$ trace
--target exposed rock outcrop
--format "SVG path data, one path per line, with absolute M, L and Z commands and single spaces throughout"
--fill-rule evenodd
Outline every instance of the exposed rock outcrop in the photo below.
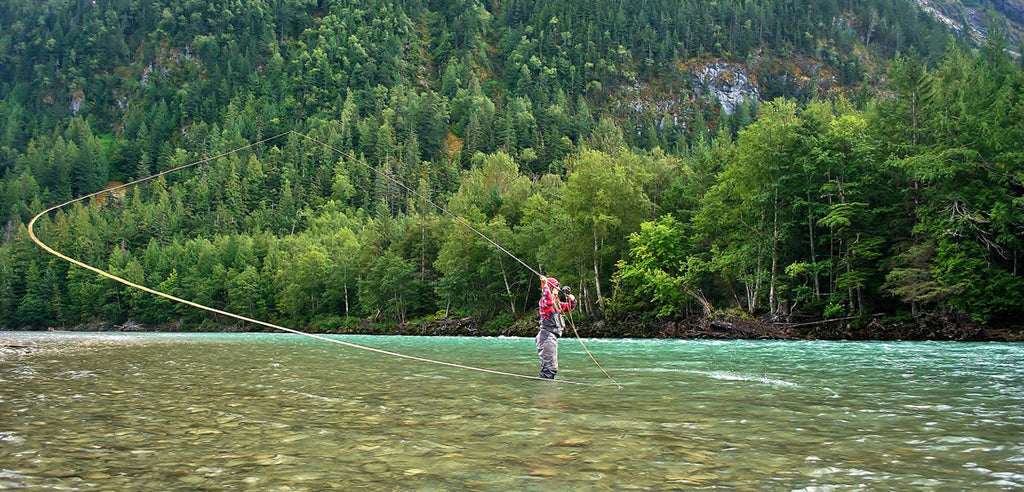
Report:
M 717 100 L 720 104 L 724 113 L 729 114 L 734 113 L 737 107 L 744 102 L 758 100 L 761 96 L 758 88 L 748 75 L 745 67 L 721 61 L 716 61 L 707 64 L 695 71 L 697 95 L 706 94 Z
M 1011 45 L 1017 45 L 1021 40 L 1024 33 L 1024 0 L 994 0 L 980 4 L 948 0 L 915 0 L 927 13 L 945 24 L 959 36 L 969 39 L 976 44 L 983 44 L 988 34 L 989 28 L 993 25 L 997 25 L 1006 30 Z

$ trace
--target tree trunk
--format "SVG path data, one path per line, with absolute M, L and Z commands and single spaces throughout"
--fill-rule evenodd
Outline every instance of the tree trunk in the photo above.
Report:
M 404 305 L 401 300 L 401 296 L 397 291 L 393 291 L 393 295 L 396 302 L 395 308 L 396 310 L 396 315 L 398 316 L 400 323 L 405 323 L 406 319 Z
M 580 294 L 580 297 L 585 300 L 580 307 L 587 313 L 591 313 L 595 311 L 592 304 L 591 304 L 589 292 L 586 283 L 583 283 L 583 288 Z
M 510 296 L 508 300 L 511 314 L 515 313 L 514 297 L 512 293 L 503 259 L 499 255 L 499 264 L 501 268 L 503 280 L 507 295 Z
M 778 195 L 776 189 L 775 196 L 775 204 L 773 214 L 773 227 L 771 251 L 772 257 L 770 277 L 769 296 L 769 311 L 773 316 L 777 313 L 776 298 L 776 290 L 778 255 L 778 238 L 779 234 L 778 227 Z
M 349 315 L 349 296 L 348 289 L 347 274 L 346 276 L 346 280 L 343 285 L 344 297 L 345 313 L 346 319 Z
M 603 298 L 600 287 L 599 272 L 599 241 L 596 226 L 594 232 L 594 256 L 593 263 L 595 288 L 597 297 L 598 306 L 600 310 L 603 310 Z
M 847 293 L 849 300 L 848 304 L 851 314 L 855 309 L 855 301 L 854 290 L 853 286 L 848 284 L 847 287 Z M 846 255 L 846 272 L 848 275 L 848 277 L 852 277 L 852 259 L 848 251 Z
M 814 294 L 816 299 L 821 297 L 820 282 L 816 267 L 817 263 L 816 255 L 814 223 L 811 207 L 811 201 L 809 193 L 808 195 L 808 212 L 807 216 L 808 220 L 808 232 L 810 251 L 811 263 L 814 267 L 813 272 Z
M 533 282 L 528 282 L 527 287 L 527 292 L 524 298 L 524 309 L 523 307 L 524 312 L 529 311 L 529 303 L 532 297 L 532 288 L 534 284 Z
M 426 238 L 425 229 L 425 215 L 421 214 L 420 230 L 421 234 L 420 251 L 420 281 L 425 281 L 425 236 Z
M 776 295 L 777 266 L 778 260 L 777 253 L 773 250 L 772 260 L 770 285 L 769 294 L 769 308 L 770 312 L 773 316 L 777 314 Z
M 748 283 L 748 310 L 751 314 L 755 313 L 758 305 L 758 301 L 762 279 L 763 266 L 764 260 L 763 249 L 763 245 L 759 245 L 759 250 L 757 254 L 757 264 L 753 273 L 754 276 L 752 285 Z
M 864 289 L 862 283 L 858 280 L 856 289 L 857 309 L 859 313 L 864 313 L 865 311 Z M 854 244 L 858 244 L 860 242 L 860 238 L 861 234 L 858 232 L 855 239 Z M 851 252 L 850 257 L 851 271 L 852 269 L 852 264 L 855 257 L 855 253 Z

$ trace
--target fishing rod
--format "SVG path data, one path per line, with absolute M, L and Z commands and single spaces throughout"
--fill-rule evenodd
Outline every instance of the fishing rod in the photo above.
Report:
M 464 221 L 402 183 L 340 150 L 326 143 L 293 130 L 289 131 L 270 137 L 224 152 L 129 182 L 75 198 L 41 211 L 30 220 L 27 228 L 31 240 L 45 251 L 63 260 L 130 287 L 185 305 L 242 321 L 278 330 L 367 351 L 418 361 L 494 374 L 528 379 L 547 380 L 542 378 L 475 367 L 402 354 L 308 333 L 211 307 L 162 292 L 133 282 L 65 255 L 41 241 L 35 234 L 34 227 L 38 219 L 51 212 L 105 193 L 110 193 L 131 187 L 150 180 L 234 154 L 246 149 L 278 139 L 287 135 L 296 135 L 310 140 L 376 172 L 415 195 L 425 200 L 466 227 L 475 232 L 497 248 L 516 260 L 539 276 L 538 272 L 506 249 Z M 556 381 L 560 383 L 582 385 L 591 384 L 561 379 Z
M 568 317 L 570 325 L 577 340 L 590 358 L 594 363 L 604 374 L 613 383 L 620 389 L 623 388 L 603 367 L 596 359 L 584 343 L 578 332 L 572 316 L 572 312 L 571 308 L 568 312 Z M 571 292 L 569 286 L 563 286 L 565 287 L 555 289 L 557 295 L 564 291 L 567 294 Z

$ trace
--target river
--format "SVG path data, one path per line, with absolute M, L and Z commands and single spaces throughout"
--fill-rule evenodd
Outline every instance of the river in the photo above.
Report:
M 476 372 L 393 357 L 288 334 L 161 334 L 0 332 L 0 484 L 0 488 L 79 490 L 186 490 L 209 489 L 290 490 L 609 490 L 724 489 L 747 490 L 1000 490 L 1024 488 L 1024 345 L 992 343 L 625 340 L 585 340 L 594 356 L 622 388 L 612 384 L 571 337 L 561 341 L 559 376 L 587 385 L 561 384 Z M 539 369 L 531 338 L 345 337 L 337 339 L 405 354 L 532 376 Z

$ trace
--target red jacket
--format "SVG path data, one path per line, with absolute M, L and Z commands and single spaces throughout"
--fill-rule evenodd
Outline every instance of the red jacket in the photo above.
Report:
M 560 313 L 570 311 L 576 307 L 576 301 L 570 298 L 570 302 L 560 302 L 556 303 L 554 296 L 549 286 L 545 284 L 542 288 L 542 295 L 539 302 L 539 307 L 541 319 L 549 319 L 553 313 Z

